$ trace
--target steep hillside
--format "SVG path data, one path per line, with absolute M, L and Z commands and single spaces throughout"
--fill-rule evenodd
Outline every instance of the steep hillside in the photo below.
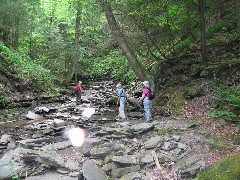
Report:
M 52 80 L 53 78 L 49 71 L 45 69 L 39 64 L 33 61 L 27 56 L 18 53 L 11 50 L 2 43 L 0 41 L 0 107 L 2 108 L 6 107 L 10 104 L 14 105 L 14 103 L 20 100 L 25 102 L 31 101 L 35 99 L 41 99 L 42 96 L 47 96 L 47 92 L 53 92 L 54 90 Z
M 236 120 L 239 116 L 239 103 L 240 105 L 239 96 L 240 98 L 239 89 L 240 75 L 239 71 L 240 67 L 239 44 L 239 38 L 224 44 L 209 45 L 208 50 L 208 64 L 201 63 L 200 53 L 200 49 L 192 49 L 188 52 L 185 52 L 182 56 L 175 59 L 166 61 L 159 66 L 157 81 L 157 85 L 159 89 L 159 100 L 157 100 L 156 105 L 161 107 L 166 111 L 179 115 L 196 116 L 201 117 L 206 116 L 211 108 L 219 109 L 225 118 L 232 118 Z

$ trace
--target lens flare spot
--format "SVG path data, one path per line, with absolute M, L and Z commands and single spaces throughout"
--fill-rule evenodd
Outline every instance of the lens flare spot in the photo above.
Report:
M 88 118 L 89 118 L 95 113 L 95 109 L 93 108 L 86 108 L 82 113 L 82 115 Z
M 83 129 L 79 128 L 72 128 L 68 130 L 67 130 L 66 134 L 65 132 L 66 135 L 69 139 L 73 146 L 75 146 L 79 147 L 83 145 L 85 138 L 85 131 Z

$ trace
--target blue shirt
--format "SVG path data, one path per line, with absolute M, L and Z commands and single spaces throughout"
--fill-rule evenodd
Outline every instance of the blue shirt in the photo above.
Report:
M 117 89 L 117 93 L 120 98 L 120 101 L 125 101 L 125 92 L 123 88 L 122 88 L 118 90 Z

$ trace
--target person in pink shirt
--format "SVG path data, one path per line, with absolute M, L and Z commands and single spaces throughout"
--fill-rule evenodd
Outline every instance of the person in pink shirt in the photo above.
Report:
M 142 101 L 143 101 L 144 108 L 146 120 L 146 124 L 147 123 L 151 122 L 151 114 L 152 104 L 152 100 L 149 99 L 149 95 L 151 94 L 151 90 L 149 84 L 149 82 L 148 81 L 144 81 L 143 84 L 142 95 L 140 99 Z

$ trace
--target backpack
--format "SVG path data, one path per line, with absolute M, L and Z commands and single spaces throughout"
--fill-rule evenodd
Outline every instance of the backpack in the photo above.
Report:
M 123 88 L 120 94 L 120 97 L 125 97 L 125 95 L 123 95 L 124 91 Z
M 153 100 L 155 97 L 155 96 L 152 92 L 150 88 L 148 88 L 149 92 L 148 92 L 147 96 L 149 100 Z

